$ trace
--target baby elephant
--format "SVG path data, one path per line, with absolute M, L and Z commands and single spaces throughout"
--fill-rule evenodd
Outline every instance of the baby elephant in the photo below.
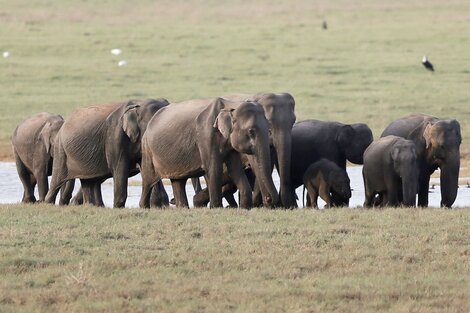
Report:
M 319 195 L 326 203 L 325 207 L 327 208 L 332 206 L 331 194 L 332 190 L 346 200 L 347 200 L 351 197 L 350 180 L 345 170 L 341 168 L 335 163 L 326 159 L 320 159 L 320 160 L 310 165 L 307 169 L 303 177 L 304 190 L 307 189 L 307 207 L 311 207 L 318 208 L 317 200 Z
M 364 153 L 364 157 L 363 176 L 365 188 L 365 198 L 364 207 L 379 206 L 396 206 L 400 205 L 411 206 L 415 206 L 418 183 L 418 173 L 416 147 L 413 141 L 399 137 L 390 135 L 376 140 L 368 147 Z

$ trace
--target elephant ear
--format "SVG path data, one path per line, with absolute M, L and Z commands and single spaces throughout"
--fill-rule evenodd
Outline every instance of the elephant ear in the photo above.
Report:
M 46 122 L 41 131 L 39 134 L 39 139 L 40 137 L 45 147 L 47 153 L 49 154 L 51 149 L 51 143 L 52 127 L 52 123 L 48 121 L 49 122 Z
M 229 139 L 230 134 L 232 131 L 232 125 L 234 121 L 232 113 L 235 109 L 222 109 L 217 116 L 215 121 L 213 127 L 219 131 L 226 140 Z
M 400 149 L 396 144 L 392 149 L 390 153 L 391 157 L 391 158 L 395 163 L 395 160 L 397 160 L 399 156 L 400 153 Z
M 453 133 L 454 132 L 456 136 L 456 138 L 459 144 L 461 144 L 462 140 L 461 134 L 461 130 L 460 125 L 458 121 L 454 119 L 453 118 L 450 122 L 451 128 Z
M 344 148 L 345 147 L 349 146 L 352 142 L 354 138 L 355 134 L 355 131 L 352 126 L 348 125 L 343 125 L 339 130 L 337 134 L 336 140 L 339 145 Z
M 425 141 L 425 144 L 427 150 L 431 144 L 432 132 L 432 130 L 433 124 L 429 123 L 428 122 L 424 129 L 423 133 L 423 137 Z
M 121 117 L 122 128 L 131 141 L 132 143 L 136 143 L 139 139 L 140 131 L 138 121 L 138 114 L 137 110 L 141 105 L 131 102 L 130 102 Z

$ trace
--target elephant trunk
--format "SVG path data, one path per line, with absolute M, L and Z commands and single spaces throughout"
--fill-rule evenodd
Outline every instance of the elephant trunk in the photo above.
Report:
M 276 150 L 277 158 L 277 163 L 280 179 L 280 197 L 282 206 L 287 208 L 294 207 L 295 203 L 291 190 L 291 128 L 273 133 L 274 141 L 274 145 Z
M 404 206 L 415 207 L 416 205 L 416 196 L 418 188 L 418 174 L 416 168 L 415 169 L 408 172 L 407 175 L 403 175 L 402 178 L 402 184 L 403 204 Z
M 254 172 L 259 183 L 260 189 L 263 199 L 263 205 L 267 207 L 273 207 L 278 205 L 279 201 L 279 196 L 274 184 L 272 177 L 271 159 L 270 154 L 268 140 L 267 138 L 265 144 L 258 144 L 254 155 L 248 155 L 248 158 Z
M 458 180 L 460 165 L 460 154 L 458 150 L 445 159 L 444 164 L 440 166 L 441 172 L 440 176 L 441 194 L 441 207 L 451 207 L 456 199 L 458 187 Z

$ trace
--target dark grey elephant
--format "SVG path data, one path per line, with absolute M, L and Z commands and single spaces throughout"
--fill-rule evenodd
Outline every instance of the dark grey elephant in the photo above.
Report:
M 365 124 L 344 124 L 339 122 L 312 120 L 307 120 L 295 123 L 292 132 L 292 149 L 291 182 L 292 188 L 291 192 L 295 195 L 295 189 L 303 184 L 303 177 L 305 172 L 310 165 L 323 158 L 327 159 L 338 165 L 341 169 L 346 170 L 346 160 L 359 165 L 363 163 L 363 154 L 365 150 L 373 140 L 372 130 Z M 332 194 L 332 203 L 336 206 L 347 206 L 350 200 L 345 198 L 333 191 Z
M 35 185 L 38 186 L 39 201 L 44 201 L 46 195 L 48 191 L 48 176 L 50 176 L 52 171 L 53 153 L 57 133 L 64 123 L 62 116 L 45 112 L 41 112 L 34 115 L 21 122 L 16 128 L 12 136 L 12 142 L 17 170 L 24 189 L 22 202 L 28 203 L 29 202 L 34 203 L 36 200 L 34 193 Z M 74 180 L 70 180 L 61 191 L 60 204 L 68 204 L 70 200 L 74 185 Z
M 188 206 L 185 188 L 186 180 L 192 177 L 206 176 L 208 187 L 211 207 L 222 207 L 222 187 L 223 163 L 227 166 L 228 173 L 240 191 L 240 206 L 247 208 L 252 207 L 252 191 L 244 171 L 240 155 L 246 154 L 251 164 L 257 164 L 253 168 L 259 180 L 264 204 L 270 206 L 277 204 L 279 197 L 271 176 L 271 161 L 269 151 L 269 127 L 262 107 L 254 102 L 241 102 L 218 98 L 214 99 L 192 100 L 173 104 L 159 111 L 149 123 L 147 130 L 142 139 L 142 193 L 140 203 L 140 207 L 149 207 L 150 188 L 163 178 L 171 179 L 175 200 L 177 206 Z
M 365 198 L 364 207 L 369 207 L 377 205 L 388 206 L 396 206 L 400 205 L 411 206 L 416 206 L 416 196 L 418 185 L 418 173 L 416 147 L 413 141 L 399 137 L 390 135 L 376 140 L 368 147 L 364 153 L 364 157 L 363 176 L 365 188 Z
M 461 134 L 460 125 L 457 120 L 453 119 L 445 120 L 423 114 L 416 114 L 401 118 L 391 123 L 383 132 L 381 138 L 390 135 L 394 135 L 411 140 L 415 143 L 416 147 L 419 172 L 418 189 L 418 206 L 428 206 L 428 196 L 430 175 L 438 168 L 440 168 L 441 204 L 442 207 L 451 207 L 455 200 L 457 195 L 459 170 L 460 168 L 460 154 Z
M 331 199 L 331 193 L 335 192 L 340 195 L 343 199 L 347 199 L 351 198 L 350 180 L 345 170 L 341 168 L 335 163 L 326 159 L 321 159 L 308 167 L 303 177 L 304 191 L 307 189 L 307 203 L 306 207 L 311 207 L 318 208 L 318 195 L 326 202 L 325 208 L 335 206 Z
M 114 207 L 124 207 L 127 197 L 127 191 L 128 177 L 138 173 L 138 165 L 141 160 L 141 139 L 149 121 L 156 112 L 170 103 L 164 99 L 150 99 L 142 101 L 137 100 L 86 107 L 75 110 L 63 125 L 57 136 L 58 140 L 54 153 L 55 159 L 52 175 L 51 187 L 46 197 L 46 202 L 53 202 L 61 185 L 69 179 L 77 178 L 81 180 L 83 195 L 83 202 L 99 205 L 103 205 L 101 194 L 100 184 L 109 177 L 113 177 L 114 189 Z M 164 198 L 166 194 L 160 189 Z

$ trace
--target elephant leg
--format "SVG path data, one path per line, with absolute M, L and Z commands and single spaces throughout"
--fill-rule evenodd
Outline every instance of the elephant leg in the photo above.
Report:
M 239 191 L 240 197 L 240 208 L 244 208 L 248 209 L 253 206 L 252 193 L 251 187 L 249 183 L 248 179 L 246 175 L 238 152 L 231 152 L 228 157 L 225 163 L 226 163 L 229 174 L 232 180 L 237 187 Z
M 418 206 L 421 207 L 426 207 L 428 206 L 429 188 L 430 175 L 425 174 L 423 168 L 420 172 L 418 186 Z
M 363 206 L 365 208 L 369 208 L 376 205 L 373 202 L 375 198 L 376 193 L 369 187 L 366 186 L 365 191 L 365 200 Z
M 99 180 L 95 181 L 94 181 L 92 185 L 93 199 L 94 200 L 93 204 L 100 207 L 104 207 L 105 206 L 103 201 L 101 189 L 101 185 L 104 181 L 104 179 Z
M 211 208 L 218 208 L 222 207 L 222 164 L 219 156 L 213 156 L 213 160 L 208 167 L 207 176 L 207 182 L 209 191 L 210 205 Z
M 15 152 L 15 158 L 17 171 L 24 189 L 22 201 L 24 203 L 32 203 L 36 202 L 36 199 L 34 195 L 35 180 L 33 176 L 27 169 L 23 163 L 19 158 Z
M 45 198 L 45 202 L 50 203 L 54 203 L 62 185 L 68 181 L 68 174 L 66 162 L 66 157 L 65 152 L 60 150 L 60 146 L 55 148 L 54 153 L 54 158 L 52 174 L 51 183 L 49 189 Z
M 191 180 L 195 193 L 197 193 L 202 190 L 202 189 L 199 177 L 195 177 L 191 178 Z
M 189 204 L 187 199 L 186 188 L 186 183 L 187 179 L 171 179 L 172 188 L 173 190 L 173 194 L 175 199 L 175 203 L 177 207 L 184 207 L 189 208 Z
M 193 196 L 193 203 L 195 207 L 206 207 L 209 202 L 209 193 L 208 188 L 204 188 Z
M 75 183 L 75 179 L 72 179 L 68 181 L 61 187 L 60 191 L 60 195 L 59 204 L 62 205 L 68 205 L 70 202 L 71 197 L 72 199 L 72 194 L 74 187 Z
M 38 189 L 39 199 L 39 201 L 44 202 L 46 195 L 48 191 L 48 181 L 47 168 L 47 164 L 41 164 L 41 166 L 37 168 L 34 172 L 34 176 L 36 177 Z
M 94 191 L 94 182 L 88 179 L 81 179 L 82 192 L 83 196 L 83 204 L 87 204 L 87 205 L 96 203 L 95 202 Z
M 83 190 L 81 186 L 80 188 L 75 196 L 71 199 L 71 203 L 74 205 L 82 205 L 83 203 Z
M 151 193 L 150 202 L 151 207 L 168 207 L 170 203 L 169 202 L 169 198 L 162 181 L 161 179 L 152 189 Z
M 331 198 L 330 195 L 330 190 L 329 186 L 325 183 L 321 183 L 319 187 L 319 195 L 326 203 L 325 208 L 330 208 L 332 204 Z
M 311 181 L 307 181 L 307 182 L 304 186 L 305 189 L 307 189 L 307 202 L 306 207 L 309 207 L 318 208 L 318 204 L 317 201 L 319 194 L 319 192 L 312 183 Z
M 129 172 L 127 159 L 123 158 L 115 167 L 113 171 L 113 176 L 114 196 L 113 207 L 118 208 L 124 207 L 127 199 L 128 193 L 127 187 L 128 189 L 128 182 Z
M 236 200 L 235 199 L 234 195 L 237 190 L 237 187 L 231 183 L 227 184 L 225 184 L 222 189 L 222 192 L 223 196 L 226 200 L 231 208 L 237 208 L 238 206 L 238 204 Z
M 161 179 L 157 172 L 155 170 L 151 157 L 148 153 L 143 153 L 142 158 L 141 166 L 142 186 L 142 190 L 141 197 L 138 205 L 142 208 L 150 208 L 150 203 L 151 193 L 153 188 Z

